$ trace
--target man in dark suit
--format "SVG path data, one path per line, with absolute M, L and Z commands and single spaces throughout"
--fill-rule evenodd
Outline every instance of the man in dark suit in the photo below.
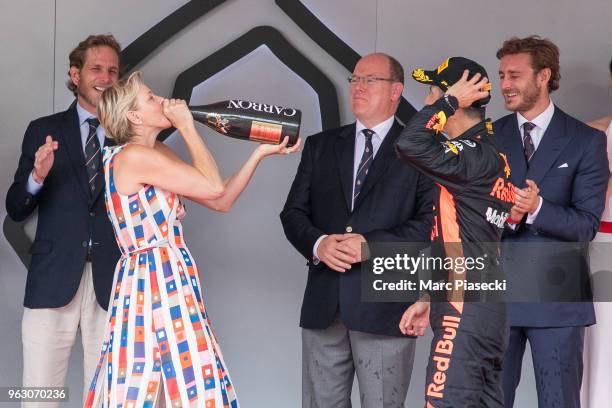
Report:
M 7 194 L 6 205 L 8 214 L 14 221 L 24 221 L 38 207 L 38 219 L 36 236 L 31 248 L 32 257 L 27 276 L 22 327 L 24 367 L 23 374 L 23 386 L 63 386 L 68 367 L 70 353 L 79 328 L 83 341 L 85 388 L 89 385 L 96 365 L 106 325 L 105 318 L 111 292 L 114 270 L 119 254 L 111 225 L 107 217 L 104 200 L 104 181 L 101 164 L 101 148 L 105 143 L 104 132 L 96 118 L 97 103 L 103 90 L 118 80 L 120 46 L 112 35 L 88 36 L 71 52 L 68 87 L 74 94 L 77 100 L 65 111 L 35 120 L 27 128 L 14 181 Z
M 505 42 L 499 51 L 501 88 L 507 109 L 515 112 L 495 122 L 494 127 L 501 149 L 506 152 L 511 169 L 511 179 L 516 188 L 516 199 L 504 237 L 504 269 L 508 276 L 511 300 L 530 291 L 553 300 L 575 300 L 571 302 L 517 302 L 509 304 L 510 338 L 503 365 L 505 407 L 511 407 L 520 378 L 523 355 L 527 339 L 531 347 L 540 407 L 578 407 L 583 366 L 582 359 L 585 326 L 596 323 L 593 306 L 589 299 L 588 282 L 584 296 L 564 298 L 562 293 L 550 292 L 563 286 L 565 280 L 573 289 L 588 281 L 586 268 L 580 266 L 580 253 L 572 253 L 567 243 L 586 243 L 595 237 L 603 209 L 608 176 L 605 135 L 566 114 L 551 102 L 548 94 L 559 87 L 559 50 L 551 41 L 534 36 L 522 39 L 513 38 Z M 525 286 L 519 291 L 514 291 L 520 284 Z M 567 260 L 565 265 L 559 262 L 562 257 Z
M 384 54 L 373 54 L 361 58 L 349 79 L 351 108 L 357 119 L 356 123 L 309 137 L 306 142 L 299 167 L 281 216 L 285 234 L 297 250 L 308 260 L 309 268 L 301 315 L 303 354 L 303 407 L 349 407 L 352 384 L 355 372 L 358 378 L 362 407 L 402 407 L 407 393 L 414 355 L 415 337 L 403 338 L 397 324 L 408 304 L 402 303 L 367 303 L 361 301 L 361 244 L 365 242 L 384 241 L 428 242 L 432 221 L 432 183 L 413 169 L 403 166 L 393 151 L 393 145 L 402 128 L 394 117 L 403 89 L 403 69 L 395 59 Z

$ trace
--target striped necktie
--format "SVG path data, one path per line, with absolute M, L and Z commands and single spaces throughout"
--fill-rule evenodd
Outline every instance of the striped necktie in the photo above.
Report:
M 364 183 L 370 167 L 373 161 L 373 150 L 372 137 L 375 132 L 369 129 L 363 129 L 362 131 L 365 136 L 365 146 L 359 166 L 357 172 L 355 180 L 353 198 L 353 206 L 359 194 Z
M 85 147 L 85 164 L 87 172 L 90 196 L 93 196 L 97 183 L 101 181 L 98 180 L 98 174 L 101 169 L 101 150 L 97 134 L 97 128 L 99 125 L 99 121 L 96 117 L 87 119 L 89 127 L 89 131 Z
M 531 135 L 531 131 L 537 126 L 530 122 L 525 122 L 523 125 L 523 133 L 524 131 L 523 140 L 524 152 L 527 162 L 529 162 L 533 155 L 535 151 L 535 146 L 532 139 Z

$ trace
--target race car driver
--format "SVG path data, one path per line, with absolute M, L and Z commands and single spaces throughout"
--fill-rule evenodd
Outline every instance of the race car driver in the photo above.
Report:
M 490 101 L 490 87 L 485 69 L 474 61 L 460 57 L 446 59 L 437 69 L 429 71 L 418 69 L 411 73 L 414 79 L 431 87 L 425 101 L 426 106 L 412 118 L 396 142 L 396 149 L 403 161 L 429 176 L 437 184 L 438 194 L 434 206 L 434 227 L 432 233 L 432 255 L 437 242 L 442 256 L 456 259 L 479 258 L 487 260 L 485 274 L 494 275 L 498 270 L 499 241 L 514 198 L 514 189 L 509 181 L 510 169 L 504 156 L 494 146 L 491 121 L 485 119 L 485 105 Z M 503 407 L 503 395 L 500 382 L 501 363 L 507 340 L 506 310 L 503 302 L 482 301 L 482 293 L 469 293 L 454 289 L 437 301 L 423 298 L 405 311 L 399 327 L 406 335 L 423 335 L 428 319 L 434 333 L 427 370 L 425 395 L 426 407 Z M 485 279 L 483 274 L 468 270 L 463 275 L 452 269 L 447 273 L 449 282 L 465 279 L 475 281 Z

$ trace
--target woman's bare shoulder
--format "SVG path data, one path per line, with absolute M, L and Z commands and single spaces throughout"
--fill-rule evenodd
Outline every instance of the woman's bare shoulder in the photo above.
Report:
M 116 154 L 115 160 L 120 160 L 124 161 L 129 160 L 129 161 L 142 159 L 153 155 L 160 154 L 152 147 L 139 144 L 127 144 L 121 151 Z
M 168 146 L 164 143 L 158 140 L 155 142 L 154 149 L 163 154 L 167 157 L 174 160 L 180 160 L 182 161 L 178 155 L 172 148 Z

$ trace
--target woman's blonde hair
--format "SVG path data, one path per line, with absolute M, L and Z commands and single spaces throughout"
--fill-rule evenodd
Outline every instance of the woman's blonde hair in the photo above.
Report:
M 135 135 L 132 125 L 128 118 L 128 112 L 138 109 L 137 96 L 141 85 L 143 85 L 142 75 L 140 71 L 135 71 L 126 78 L 118 82 L 111 87 L 106 89 L 103 93 L 97 109 L 100 122 L 105 130 L 107 136 L 112 138 L 120 145 L 128 143 Z

